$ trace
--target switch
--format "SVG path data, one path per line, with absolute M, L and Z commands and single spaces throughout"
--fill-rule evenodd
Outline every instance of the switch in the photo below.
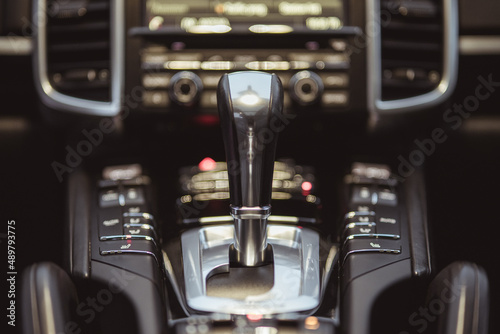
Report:
M 145 204 L 145 198 L 143 188 L 139 187 L 128 187 L 130 188 L 125 188 L 124 193 L 124 205 L 127 206 L 141 205 Z
M 124 224 L 123 229 L 124 227 L 124 234 L 128 236 L 135 237 L 140 237 L 156 239 L 156 234 L 154 229 L 152 225 L 146 224 Z
M 151 214 L 147 213 L 140 213 L 136 214 L 130 213 L 125 213 L 124 216 L 124 225 L 145 225 L 143 224 L 154 226 L 154 218 Z
M 124 215 L 130 215 L 141 216 L 143 213 L 147 213 L 149 210 L 147 206 L 145 205 L 126 205 L 128 206 L 124 206 L 123 209 Z
M 377 233 L 390 234 L 399 235 L 401 234 L 401 230 L 400 226 L 399 217 L 396 209 L 385 210 L 379 209 L 377 212 Z
M 101 191 L 99 194 L 99 206 L 102 208 L 113 207 L 117 207 L 120 205 L 119 196 L 120 198 L 119 193 L 117 189 L 108 189 L 110 190 Z
M 154 257 L 159 263 L 157 255 L 157 250 L 154 243 L 152 241 L 144 240 L 127 239 L 125 240 L 117 240 L 105 242 L 101 243 L 99 247 L 101 255 L 110 255 L 127 254 L 150 255 Z
M 378 190 L 377 193 L 378 202 L 377 203 L 378 205 L 397 206 L 398 201 L 397 200 L 397 196 L 395 190 L 388 188 L 385 187 Z
M 373 238 L 369 238 L 365 239 L 359 239 L 347 240 L 343 249 L 343 258 L 344 262 L 349 255 L 357 253 L 378 253 L 397 254 L 401 254 L 401 245 L 400 241 L 396 240 L 389 240 Z
M 371 186 L 365 185 L 356 185 L 352 187 L 352 191 L 351 204 L 356 205 L 373 205 L 377 204 L 377 196 L 375 192 L 373 190 Z
M 346 225 L 344 230 L 343 237 L 346 238 L 350 238 L 361 235 L 370 236 L 371 236 L 376 233 L 375 229 L 376 225 L 374 222 L 360 222 L 356 223 L 350 223 Z
M 114 208 L 104 208 L 100 210 L 98 215 L 99 229 L 99 236 L 101 240 L 107 240 L 115 236 L 119 236 L 123 234 L 123 224 L 122 217 L 121 208 L 118 207 Z

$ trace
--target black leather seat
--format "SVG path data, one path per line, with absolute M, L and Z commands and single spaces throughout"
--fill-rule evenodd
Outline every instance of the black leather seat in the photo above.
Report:
M 50 334 L 59 333 L 75 333 L 79 326 L 75 319 L 78 299 L 75 286 L 66 272 L 54 263 L 46 262 L 32 264 L 23 272 L 21 292 L 21 314 L 23 319 L 22 326 L 22 333 Z

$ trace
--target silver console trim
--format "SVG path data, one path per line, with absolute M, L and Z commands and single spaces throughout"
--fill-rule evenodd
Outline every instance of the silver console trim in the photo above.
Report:
M 468 56 L 471 55 L 500 55 L 500 36 L 498 35 L 493 36 L 485 35 L 467 35 L 465 36 L 460 36 L 459 42 L 459 46 L 460 54 Z
M 381 49 L 380 8 L 380 0 L 372 1 L 370 0 L 366 2 L 366 14 L 367 18 L 366 27 L 368 41 L 367 46 L 367 60 L 368 64 L 367 81 L 368 105 L 372 123 L 377 121 L 380 115 L 403 113 L 431 107 L 443 102 L 451 96 L 456 84 L 458 73 L 458 5 L 456 0 L 443 0 L 443 24 L 444 34 L 443 71 L 440 83 L 433 91 L 417 96 L 403 99 L 383 101 L 381 99 Z
M 11 55 L 18 56 L 31 55 L 32 51 L 32 41 L 30 37 L 19 36 L 15 35 L 9 35 L 5 36 L 0 36 L 0 55 Z
M 125 34 L 124 30 L 125 0 L 111 0 L 111 98 L 111 102 L 106 102 L 96 101 L 78 98 L 66 95 L 59 92 L 51 85 L 48 78 L 47 61 L 47 49 L 46 4 L 47 0 L 36 0 L 34 3 L 34 13 L 33 17 L 37 28 L 35 31 L 34 55 L 33 59 L 35 82 L 36 87 L 43 103 L 49 107 L 54 109 L 96 116 L 105 116 L 109 117 L 118 115 L 121 109 L 121 104 L 123 88 L 125 67 L 124 61 L 125 47 Z
M 268 242 L 273 246 L 275 283 L 271 290 L 263 294 L 255 296 L 250 296 L 243 300 L 206 296 L 206 280 L 213 274 L 227 271 L 229 267 L 229 246 L 233 243 L 234 225 L 224 225 L 210 226 L 188 230 L 181 236 L 184 277 L 185 301 L 187 306 L 194 311 L 203 312 L 214 312 L 230 314 L 272 314 L 296 312 L 307 312 L 316 309 L 320 303 L 322 287 L 319 257 L 319 235 L 312 230 L 293 226 L 269 224 L 268 229 Z M 336 254 L 330 254 L 330 266 Z

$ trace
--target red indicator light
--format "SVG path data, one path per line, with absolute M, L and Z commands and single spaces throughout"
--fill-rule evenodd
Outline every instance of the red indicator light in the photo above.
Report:
M 301 186 L 302 190 L 308 192 L 306 191 L 310 191 L 312 188 L 312 183 L 307 181 L 305 182 L 303 182 Z
M 215 169 L 216 165 L 216 162 L 212 159 L 209 157 L 205 157 L 198 165 L 199 169 L 202 171 L 209 171 Z
M 261 320 L 262 319 L 262 315 L 260 314 L 247 314 L 246 316 L 248 320 L 253 321 L 251 322 L 256 322 Z
M 196 123 L 205 126 L 213 126 L 219 124 L 219 120 L 218 116 L 212 115 L 198 115 L 194 120 Z

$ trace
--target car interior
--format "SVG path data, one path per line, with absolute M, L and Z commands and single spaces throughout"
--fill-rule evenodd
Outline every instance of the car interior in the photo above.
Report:
M 493 316 L 500 312 L 499 259 L 494 253 L 500 219 L 493 212 L 500 200 L 500 2 L 491 0 L 0 0 L 0 145 L 2 282 L 3 333 L 167 333 L 206 334 L 211 333 L 476 334 L 499 333 L 500 325 Z

